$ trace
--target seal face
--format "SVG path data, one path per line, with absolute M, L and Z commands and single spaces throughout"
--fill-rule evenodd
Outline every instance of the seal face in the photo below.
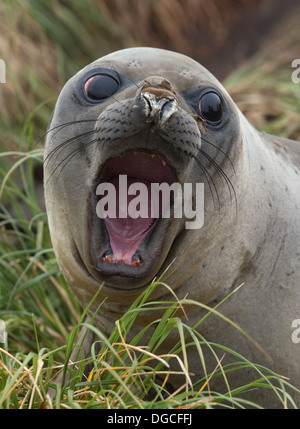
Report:
M 260 133 L 249 124 L 220 83 L 202 66 L 188 57 L 172 52 L 149 48 L 134 48 L 113 53 L 94 62 L 79 72 L 67 82 L 58 99 L 47 133 L 44 168 L 46 204 L 53 247 L 66 280 L 83 306 L 87 306 L 100 287 L 92 312 L 102 303 L 95 322 L 103 332 L 109 335 L 116 319 L 122 316 L 142 289 L 174 262 L 164 275 L 164 281 L 174 289 L 179 299 L 185 296 L 211 306 L 222 301 L 222 313 L 249 333 L 273 359 L 275 371 L 288 377 L 300 387 L 299 369 L 300 347 L 291 340 L 291 327 L 300 314 L 300 243 L 299 143 Z M 236 350 L 253 361 L 267 365 L 261 352 L 222 320 L 212 316 L 199 327 L 204 338 Z M 199 184 L 204 184 L 204 222 L 197 228 L 187 228 L 187 222 L 197 215 L 197 193 L 184 193 L 184 199 L 177 198 L 188 184 L 197 189 Z M 189 353 L 190 366 L 195 374 L 201 375 L 198 353 Z M 201 315 L 200 309 L 188 308 L 189 325 L 197 325 Z M 154 291 L 154 299 L 170 299 L 169 291 L 162 286 Z M 162 193 L 152 193 L 156 188 L 169 190 L 166 206 Z M 247 372 L 232 382 L 248 383 Z M 224 302 L 224 298 L 243 283 L 243 287 Z M 214 370 L 216 361 L 207 359 L 207 368 Z M 151 317 L 145 316 L 140 324 L 148 323 Z M 272 407 L 272 398 L 265 403 Z
M 222 127 L 228 128 L 228 138 L 221 142 L 229 153 L 237 126 L 236 119 L 228 117 L 226 96 L 222 95 L 217 85 L 212 86 L 201 79 L 202 67 L 192 60 L 182 56 L 186 64 L 183 70 L 180 66 L 170 69 L 162 50 L 134 49 L 128 51 L 126 60 L 117 54 L 100 59 L 83 70 L 68 82 L 59 98 L 48 134 L 46 146 L 46 195 L 53 182 L 64 188 L 64 194 L 71 194 L 63 202 L 64 216 L 77 213 L 78 220 L 85 211 L 84 222 L 74 228 L 71 218 L 66 226 L 72 241 L 72 253 L 85 271 L 97 281 L 104 280 L 113 287 L 141 287 L 156 275 L 169 253 L 173 243 L 184 228 L 184 219 L 162 218 L 162 201 L 159 204 L 157 218 L 150 215 L 154 202 L 150 193 L 152 184 L 158 185 L 191 182 L 195 183 L 195 176 L 200 181 L 207 180 L 211 191 L 217 195 L 214 176 L 222 174 L 230 189 L 230 181 L 222 166 L 226 159 L 218 145 L 208 144 L 206 149 L 201 140 L 201 134 L 209 134 L 210 129 L 221 136 Z M 148 214 L 135 219 L 118 211 L 125 205 L 128 209 L 134 197 L 130 196 L 120 204 L 120 197 L 129 190 L 129 186 L 143 183 L 148 196 Z M 102 183 L 110 183 L 116 190 L 117 216 L 98 219 L 97 206 Z M 79 172 L 83 182 L 77 192 L 84 188 L 85 194 L 79 206 L 70 196 L 74 191 L 74 167 Z M 120 188 L 119 181 L 120 176 L 127 176 L 127 184 Z M 132 65 L 137 57 L 142 62 L 144 71 L 138 66 Z M 213 160 L 218 155 L 224 159 L 218 164 Z M 171 63 L 179 54 L 169 53 Z M 173 209 L 174 201 L 171 193 L 170 204 Z

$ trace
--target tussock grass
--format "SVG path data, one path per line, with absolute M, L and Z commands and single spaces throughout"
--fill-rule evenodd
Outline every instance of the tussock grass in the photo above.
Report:
M 29 143 L 29 151 L 8 152 L 0 154 L 1 159 L 9 158 L 13 160 L 8 163 L 13 167 L 0 170 L 2 178 L 0 189 L 1 198 L 0 203 L 0 318 L 6 321 L 11 337 L 10 345 L 12 349 L 35 350 L 37 346 L 34 332 L 36 331 L 41 342 L 47 346 L 57 346 L 55 339 L 64 345 L 68 332 L 67 326 L 74 324 L 78 319 L 79 306 L 67 288 L 57 266 L 49 235 L 46 213 L 41 209 L 37 200 L 36 191 L 35 165 L 42 162 L 42 149 L 32 149 L 32 137 L 30 132 L 27 136 Z M 35 330 L 31 333 L 34 322 Z
M 0 345 L 0 408 L 74 408 L 173 409 L 210 408 L 219 407 L 230 408 L 261 407 L 243 398 L 243 394 L 252 389 L 269 389 L 273 391 L 274 401 L 284 407 L 294 407 L 295 405 L 288 392 L 292 388 L 287 380 L 265 368 L 254 364 L 235 352 L 221 345 L 207 342 L 197 331 L 196 327 L 190 327 L 184 318 L 179 318 L 179 311 L 192 304 L 204 308 L 207 313 L 199 323 L 212 313 L 219 315 L 227 323 L 232 323 L 219 313 L 219 308 L 212 309 L 187 299 L 178 300 L 175 294 L 173 302 L 152 302 L 151 293 L 158 285 L 172 289 L 163 283 L 163 278 L 153 282 L 132 305 L 128 312 L 117 322 L 114 330 L 108 339 L 94 325 L 85 323 L 85 314 L 69 291 L 56 263 L 50 241 L 46 215 L 37 202 L 35 192 L 34 162 L 42 162 L 42 150 L 32 148 L 32 137 L 28 133 L 29 151 L 1 154 L 14 157 L 14 165 L 7 172 L 1 171 L 3 178 L 1 189 L 2 196 L 0 230 L 0 318 L 6 322 L 8 340 Z M 82 359 L 80 346 L 76 345 L 77 334 L 82 325 L 93 331 L 95 338 L 89 359 Z M 256 376 L 251 383 L 231 390 L 227 379 L 228 373 L 249 369 L 255 370 Z M 146 311 L 157 312 L 157 318 L 132 338 L 131 330 L 138 316 Z M 195 380 L 189 367 L 188 356 L 190 348 L 197 348 L 202 376 Z M 167 354 L 160 354 L 159 346 L 174 331 L 179 340 Z M 227 387 L 222 393 L 213 391 L 209 383 L 217 377 L 221 377 Z M 169 382 L 175 372 L 181 375 L 183 381 L 176 392 L 170 391 Z M 215 366 L 211 372 L 206 366 L 207 352 L 214 354 Z M 67 366 L 74 347 L 79 348 L 75 366 Z M 17 184 L 12 177 L 16 170 L 22 179 L 22 189 Z M 230 363 L 224 364 L 223 357 L 230 355 L 235 359 Z M 144 334 L 151 331 L 151 338 L 145 345 Z M 57 382 L 57 376 L 62 371 L 64 381 Z M 54 388 L 55 397 L 48 395 L 49 388 Z M 173 363 L 177 364 L 175 371 Z
M 83 313 L 80 323 L 74 327 L 67 339 L 64 351 L 68 357 L 74 347 L 74 340 L 79 327 L 83 325 L 94 331 L 97 340 L 92 346 L 90 360 L 77 360 L 74 368 L 67 369 L 67 358 L 64 364 L 58 364 L 54 357 L 61 348 L 54 350 L 42 348 L 35 352 L 24 353 L 19 352 L 14 355 L 8 352 L 6 343 L 0 350 L 0 379 L 1 383 L 0 408 L 25 408 L 118 409 L 185 409 L 222 407 L 227 408 L 260 408 L 260 405 L 244 399 L 242 394 L 250 390 L 263 388 L 273 390 L 274 402 L 280 401 L 283 407 L 293 407 L 294 403 L 287 391 L 291 386 L 287 381 L 266 368 L 256 365 L 229 349 L 220 345 L 206 342 L 195 329 L 186 325 L 175 315 L 179 308 L 192 302 L 185 300 L 173 302 L 150 302 L 151 291 L 161 282 L 153 282 L 133 304 L 130 309 L 117 323 L 109 339 L 105 338 L 98 329 L 83 322 Z M 222 377 L 226 382 L 228 373 L 249 369 L 255 369 L 257 376 L 250 384 L 231 390 L 222 393 L 212 391 L 209 386 L 211 378 Z M 146 327 L 128 343 L 126 338 L 138 315 L 144 311 L 156 311 L 164 309 L 163 317 L 156 319 L 152 336 L 146 347 L 141 345 L 145 332 L 151 329 L 150 325 Z M 203 370 L 203 377 L 193 382 L 188 366 L 187 355 L 190 347 L 196 347 Z M 177 330 L 180 339 L 168 354 L 161 355 L 156 351 L 163 340 L 170 334 L 171 330 Z M 210 373 L 206 373 L 204 348 L 209 350 L 216 356 L 216 368 Z M 168 381 L 175 373 L 182 376 L 182 384 L 174 393 L 168 389 Z M 234 363 L 224 365 L 217 355 L 219 350 L 224 354 L 233 354 L 236 359 Z M 62 383 L 55 383 L 55 377 L 59 371 L 70 371 L 70 379 Z M 170 370 L 170 365 L 174 359 L 179 365 L 179 371 Z M 54 399 L 47 394 L 49 386 L 57 390 Z M 84 376 L 86 365 L 92 366 L 88 376 Z M 101 343 L 100 351 L 96 353 L 96 344 Z

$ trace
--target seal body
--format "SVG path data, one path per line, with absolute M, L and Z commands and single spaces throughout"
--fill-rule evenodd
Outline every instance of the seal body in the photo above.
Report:
M 294 385 L 300 388 L 300 346 L 292 340 L 292 324 L 300 315 L 300 281 L 299 268 L 300 216 L 299 169 L 300 145 L 296 142 L 260 133 L 250 125 L 217 79 L 198 63 L 187 57 L 173 52 L 149 48 L 135 48 L 115 52 L 92 63 L 69 80 L 59 96 L 48 130 L 45 153 L 45 197 L 52 241 L 63 275 L 84 308 L 101 288 L 92 311 L 105 299 L 94 323 L 108 336 L 116 322 L 153 278 L 159 276 L 171 264 L 164 277 L 164 282 L 171 286 L 179 298 L 187 297 L 213 307 L 240 285 L 245 284 L 219 307 L 220 312 L 240 326 L 257 341 L 273 361 L 272 368 L 280 374 L 289 377 Z M 160 202 L 157 209 L 158 217 L 154 217 L 149 208 L 154 202 L 148 195 L 148 213 L 134 218 L 120 212 L 123 200 L 127 210 L 132 204 L 139 213 L 137 201 L 129 194 L 122 200 L 131 185 L 149 191 L 153 183 L 166 185 L 204 183 L 204 221 L 200 228 L 186 228 L 187 216 L 174 217 L 175 206 L 171 197 L 171 217 L 163 217 Z M 228 346 L 254 362 L 271 366 L 261 350 L 229 324 L 216 316 L 210 316 L 198 329 L 207 340 Z M 107 191 L 115 189 L 117 216 L 99 217 L 98 209 L 102 189 L 98 184 L 108 184 Z M 187 308 L 188 323 L 193 327 L 203 314 L 199 308 Z M 254 399 L 266 406 L 273 406 L 274 394 L 253 393 Z M 198 354 L 190 352 L 190 371 L 201 376 Z M 154 290 L 154 299 L 172 299 L 169 291 L 163 287 Z M 247 382 L 246 372 L 231 384 Z M 140 321 L 136 331 L 150 321 L 150 316 Z M 119 181 L 120 176 L 126 176 L 127 182 L 123 190 Z M 212 370 L 216 365 L 215 359 L 207 358 Z M 190 203 L 195 206 L 194 195 Z M 165 344 L 166 352 L 171 344 Z

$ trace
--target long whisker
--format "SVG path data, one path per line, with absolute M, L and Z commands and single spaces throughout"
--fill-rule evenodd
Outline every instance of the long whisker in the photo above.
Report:
M 207 159 L 216 171 L 220 178 L 225 181 L 229 191 L 231 201 L 234 199 L 236 210 L 237 213 L 237 198 L 234 186 L 230 179 L 217 162 L 204 150 L 200 148 L 197 155 L 184 151 L 180 148 L 179 150 L 184 153 L 188 156 L 193 158 L 201 169 L 205 177 L 210 190 L 213 201 L 214 206 L 216 209 L 215 200 L 216 195 L 218 206 L 218 210 L 220 215 L 220 200 L 217 187 L 211 175 L 208 170 L 203 164 L 200 159 L 201 155 Z M 226 153 L 221 149 L 216 146 L 212 143 L 202 137 L 204 141 L 212 146 L 223 154 L 230 163 L 234 171 L 234 168 L 232 162 Z
M 62 167 L 58 174 L 57 179 L 65 167 L 77 154 L 81 152 L 83 148 L 82 147 L 78 147 L 80 148 L 77 148 L 70 153 L 62 160 L 57 164 L 51 173 L 46 183 L 50 180 L 60 166 L 62 166 Z M 99 139 L 95 138 L 94 139 L 84 145 L 85 148 L 97 142 L 98 140 Z
M 76 135 L 61 143 L 56 147 L 46 156 L 44 160 L 44 164 L 46 164 L 59 150 L 59 152 L 63 150 L 69 146 L 70 144 L 74 143 L 78 140 L 83 137 L 88 136 L 94 133 L 95 131 L 93 130 L 91 130 L 84 133 Z
M 97 118 L 95 119 L 87 119 L 72 121 L 64 123 L 59 124 L 54 127 L 48 129 L 45 134 L 40 137 L 34 144 L 34 146 L 35 146 L 41 142 L 48 134 L 49 133 L 55 130 L 57 130 L 54 135 L 56 135 L 56 133 L 60 131 L 65 127 L 76 124 L 84 123 L 89 122 L 96 122 Z
M 215 184 L 211 176 L 207 170 L 202 164 L 200 160 L 195 156 L 193 155 L 192 157 L 194 158 L 196 162 L 203 172 L 204 174 L 210 190 L 211 195 L 213 200 L 214 207 L 215 209 L 215 201 L 214 194 L 212 190 L 211 183 L 212 183 L 217 199 L 218 205 L 218 210 L 220 215 L 220 204 L 218 192 Z M 209 176 L 209 181 L 208 179 Z
M 237 211 L 237 199 L 235 189 L 230 179 L 229 178 L 220 166 L 216 163 L 214 159 L 209 156 L 204 150 L 200 149 L 199 148 L 199 152 L 210 161 L 218 173 L 221 178 L 222 176 L 225 180 L 225 184 L 226 182 L 229 191 L 231 200 L 232 200 L 232 192 L 233 192 L 235 203 L 236 209 Z
M 193 158 L 201 169 L 203 173 L 208 184 L 212 199 L 213 200 L 214 208 L 216 208 L 215 200 L 215 196 L 213 195 L 216 195 L 218 206 L 218 210 L 220 213 L 220 206 L 219 197 L 218 193 L 217 188 L 213 180 L 213 179 L 208 171 L 197 157 L 197 156 L 186 150 L 184 150 L 178 147 L 174 148 L 179 151 L 181 154 L 185 154 L 188 158 Z
M 201 135 L 201 140 L 215 148 L 216 150 L 221 152 L 227 159 L 230 163 L 232 168 L 235 174 L 235 170 L 234 165 L 231 160 L 229 156 L 220 148 L 212 143 L 208 140 L 206 139 L 202 136 Z

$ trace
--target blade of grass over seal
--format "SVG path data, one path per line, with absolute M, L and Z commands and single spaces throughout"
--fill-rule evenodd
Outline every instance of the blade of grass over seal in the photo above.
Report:
M 215 310 L 215 308 L 212 308 L 202 303 L 187 299 L 183 299 L 182 302 L 183 306 L 185 304 L 195 305 L 204 309 L 208 311 L 208 312 L 216 315 L 226 322 L 233 326 L 238 331 L 241 333 L 259 349 L 269 361 L 271 363 L 272 363 L 272 359 L 268 353 L 262 348 L 258 342 L 254 339 L 245 331 L 238 325 L 225 316 L 221 313 Z M 201 323 L 199 322 L 193 327 L 196 328 Z
M 102 285 L 96 293 L 85 310 L 83 312 L 77 325 L 72 330 L 68 338 L 68 340 L 66 346 L 65 364 L 64 366 L 62 380 L 62 385 L 64 385 L 70 357 L 74 348 L 74 343 L 81 325 L 82 326 L 85 326 L 83 322 L 85 318 L 90 307 L 93 303 L 97 297 L 101 290 Z M 87 325 L 87 326 L 91 326 L 92 325 Z

